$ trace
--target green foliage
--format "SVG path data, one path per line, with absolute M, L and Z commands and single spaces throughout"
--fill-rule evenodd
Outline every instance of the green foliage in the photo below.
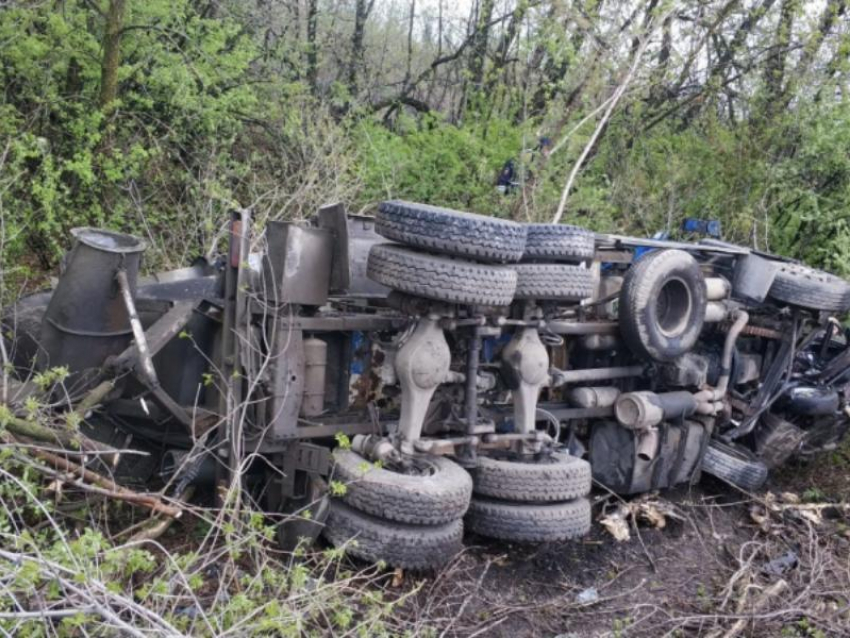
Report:
M 532 151 L 540 136 L 557 138 L 583 119 L 608 91 L 605 64 L 583 79 L 581 98 L 564 107 L 558 100 L 576 87 L 576 73 L 585 65 L 581 34 L 564 30 L 560 16 L 542 17 L 533 36 L 516 42 L 520 59 L 544 54 L 546 66 L 527 88 L 488 63 L 484 91 L 472 91 L 462 120 L 453 122 L 439 112 L 415 113 L 405 108 L 374 114 L 332 73 L 318 96 L 305 77 L 305 43 L 287 39 L 263 40 L 249 10 L 237 3 L 213 16 L 192 0 L 128 2 L 121 39 L 118 99 L 104 109 L 99 104 L 105 18 L 91 1 L 68 0 L 58 12 L 49 3 L 17 2 L 0 12 L 0 41 L 4 45 L 0 79 L 0 212 L 3 218 L 3 267 L 10 283 L 55 267 L 73 226 L 103 225 L 149 237 L 148 266 L 183 265 L 189 258 L 213 251 L 228 207 L 254 204 L 260 224 L 273 217 L 304 217 L 329 200 L 344 200 L 355 210 L 368 210 L 385 198 L 405 198 L 522 220 L 543 221 L 552 217 L 569 173 L 597 123 L 593 117 L 549 158 Z M 850 158 L 850 106 L 847 101 L 800 99 L 789 112 L 773 113 L 762 83 L 756 82 L 748 118 L 729 118 L 720 109 L 704 108 L 657 118 L 659 108 L 640 91 L 618 108 L 576 179 L 564 219 L 598 230 L 645 234 L 676 227 L 684 216 L 722 220 L 727 240 L 757 245 L 850 275 Z M 514 159 L 523 188 L 506 196 L 496 191 L 495 180 L 508 159 Z M 432 41 L 417 43 L 417 55 L 435 55 Z M 388 21 L 384 33 L 401 36 L 398 26 Z M 707 102 L 717 97 L 721 87 L 709 86 Z M 393 43 L 390 56 L 403 54 Z
M 204 550 L 171 552 L 157 542 L 121 542 L 104 531 L 115 532 L 127 523 L 116 517 L 101 528 L 92 521 L 79 530 L 56 509 L 43 487 L 44 480 L 23 457 L 13 456 L 11 448 L 0 449 L 0 550 L 5 551 L 0 567 L 5 595 L 0 601 L 0 612 L 50 608 L 80 610 L 48 626 L 43 619 L 21 620 L 8 615 L 0 620 L 0 633 L 23 636 L 56 635 L 60 636 L 101 635 L 122 635 L 126 626 L 151 634 L 214 636 L 226 633 L 245 636 L 285 636 L 326 635 L 358 627 L 358 635 L 390 635 L 387 625 L 397 599 L 386 600 L 369 586 L 381 571 L 350 573 L 344 568 L 344 551 L 309 554 L 301 550 L 301 560 L 279 559 L 279 552 L 269 551 L 275 530 L 261 513 L 249 511 L 231 517 L 226 535 L 219 535 L 214 516 L 204 519 L 206 534 L 194 542 Z
M 343 450 L 347 450 L 351 449 L 351 440 L 346 434 L 341 432 L 337 432 L 334 437 L 336 443 L 339 448 Z
M 505 216 L 510 206 L 510 200 L 500 195 L 495 189 L 496 179 L 505 162 L 519 155 L 522 149 L 522 128 L 507 120 L 493 119 L 486 123 L 472 122 L 460 127 L 445 122 L 433 115 L 425 115 L 418 121 L 403 115 L 392 130 L 372 120 L 364 120 L 356 124 L 352 131 L 357 147 L 357 173 L 363 185 L 361 199 L 368 202 L 399 198 Z
M 4 172 L 13 177 L 2 191 L 2 209 L 16 213 L 6 216 L 6 238 L 14 238 L 9 247 L 17 256 L 32 250 L 43 265 L 51 265 L 67 241 L 67 230 L 78 225 L 104 225 L 141 233 L 152 227 L 165 233 L 187 211 L 181 208 L 181 201 L 213 192 L 223 207 L 231 192 L 228 182 L 246 170 L 230 159 L 233 142 L 243 129 L 243 115 L 257 105 L 257 94 L 245 83 L 245 74 L 257 50 L 233 20 L 205 18 L 197 13 L 194 4 L 186 0 L 127 3 L 126 28 L 121 39 L 122 63 L 118 71 L 121 85 L 118 102 L 108 111 L 98 108 L 103 19 L 93 11 L 91 3 L 70 0 L 60 12 L 45 3 L 20 4 L 0 12 L 0 41 L 5 42 L 0 81 L 6 88 L 0 97 L 0 137 L 7 148 Z

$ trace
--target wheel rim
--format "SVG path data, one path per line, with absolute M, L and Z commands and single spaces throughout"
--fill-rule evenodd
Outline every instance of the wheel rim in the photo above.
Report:
M 436 475 L 439 470 L 435 462 L 431 459 L 419 457 L 406 457 L 407 463 L 389 463 L 383 466 L 383 469 L 398 474 L 406 476 L 411 476 L 428 477 Z
M 693 303 L 690 290 L 686 283 L 681 278 L 670 278 L 664 283 L 659 291 L 655 304 L 656 322 L 661 333 L 668 337 L 674 337 L 680 335 L 686 327 L 692 311 Z

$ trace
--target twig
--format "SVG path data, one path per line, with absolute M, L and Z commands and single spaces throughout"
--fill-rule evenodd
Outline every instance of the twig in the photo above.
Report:
M 100 488 L 99 492 L 116 499 L 121 500 L 145 507 L 155 512 L 174 518 L 179 518 L 183 512 L 181 508 L 166 504 L 156 497 L 139 493 L 119 485 L 110 479 L 69 460 L 47 451 L 39 449 L 29 449 L 29 453 L 58 469 L 69 474 L 78 476 L 81 481 L 73 483 L 84 488 L 92 488 L 92 486 L 81 482 L 84 480 Z M 8 441 L 12 438 L 6 435 L 2 437 Z
M 115 386 L 115 380 L 108 380 L 101 383 L 90 391 L 78 404 L 73 410 L 82 417 L 85 418 L 88 412 L 92 410 L 95 406 L 103 400 Z
M 92 613 L 95 609 L 91 607 L 82 607 L 84 608 L 30 611 L 8 612 L 0 612 L 0 620 L 23 620 L 36 619 L 59 618 L 74 616 L 80 614 Z
M 161 519 L 154 519 L 148 523 L 145 527 L 138 531 L 129 538 L 127 542 L 128 544 L 158 539 L 167 531 L 176 518 L 173 517 L 168 517 Z M 194 491 L 193 486 L 190 486 L 179 495 L 178 500 L 184 502 L 190 499 Z
M 117 463 L 119 452 L 114 448 L 88 438 L 81 434 L 73 435 L 71 433 L 46 427 L 36 422 L 13 416 L 6 416 L 5 427 L 15 435 L 53 444 L 63 448 L 114 456 L 110 461 L 113 466 Z

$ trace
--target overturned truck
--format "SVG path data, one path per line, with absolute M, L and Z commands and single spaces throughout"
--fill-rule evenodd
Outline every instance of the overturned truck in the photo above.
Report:
M 758 490 L 776 464 L 835 446 L 849 428 L 850 347 L 840 317 L 850 309 L 850 285 L 837 277 L 774 256 L 715 240 L 685 243 L 596 234 L 574 226 L 519 223 L 408 202 L 381 203 L 376 217 L 348 216 L 340 205 L 326 207 L 304 223 L 269 222 L 262 233 L 253 232 L 249 211 L 232 213 L 227 254 L 180 270 L 139 277 L 144 241 L 129 235 L 92 228 L 78 228 L 54 290 L 26 297 L 4 312 L 4 339 L 23 389 L 34 372 L 68 369 L 62 392 L 73 398 L 97 393 L 98 404 L 81 427 L 92 440 L 150 451 L 150 457 L 128 457 L 115 470 L 122 481 L 166 480 L 173 495 L 194 484 L 222 489 L 236 476 L 271 515 L 289 514 L 279 526 L 279 540 L 286 548 L 320 535 L 358 557 L 410 568 L 438 567 L 461 548 L 464 530 L 519 543 L 582 537 L 591 527 L 591 482 L 624 496 L 696 481 L 703 470 L 744 490 Z

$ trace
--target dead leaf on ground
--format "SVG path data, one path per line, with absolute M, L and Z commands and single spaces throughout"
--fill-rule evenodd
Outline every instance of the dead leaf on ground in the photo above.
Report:
M 619 504 L 613 512 L 602 517 L 599 522 L 612 534 L 617 541 L 629 540 L 630 536 L 629 523 L 643 522 L 657 529 L 665 529 L 668 519 L 684 520 L 684 518 L 671 503 L 659 499 L 653 495 L 644 495 L 634 500 Z
M 393 573 L 393 576 L 391 586 L 394 588 L 399 588 L 403 585 L 404 581 L 404 573 L 402 568 L 396 568 Z
M 629 540 L 630 535 L 628 519 L 631 514 L 629 507 L 625 504 L 620 504 L 614 512 L 604 516 L 600 521 L 601 525 L 619 542 Z

